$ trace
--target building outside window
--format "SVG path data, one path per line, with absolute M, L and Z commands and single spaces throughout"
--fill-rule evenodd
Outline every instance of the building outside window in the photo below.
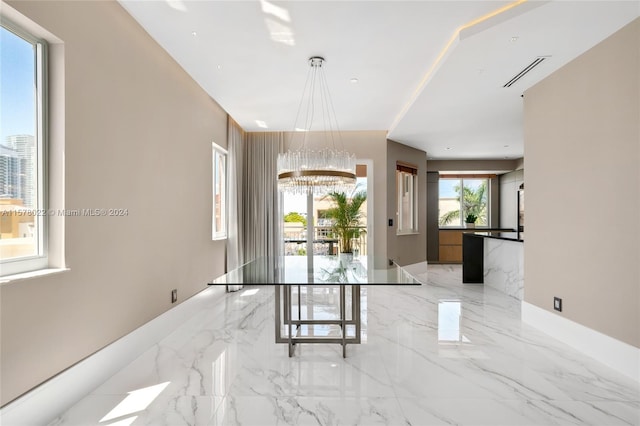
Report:
M 46 43 L 18 26 L 3 19 L 0 29 L 0 64 L 0 108 L 2 112 L 0 126 L 0 256 L 2 275 L 8 275 L 47 267 L 47 231 L 46 180 L 45 176 L 47 136 L 46 110 L 47 88 L 46 72 L 47 66 L 46 58 L 47 48 Z

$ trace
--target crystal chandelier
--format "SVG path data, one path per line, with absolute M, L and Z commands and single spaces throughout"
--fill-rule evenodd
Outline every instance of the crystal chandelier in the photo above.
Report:
M 296 194 L 303 194 L 312 193 L 318 195 L 334 192 L 350 192 L 356 184 L 355 163 L 355 156 L 343 150 L 336 147 L 335 134 L 342 146 L 341 138 L 322 66 L 325 58 L 315 56 L 309 59 L 310 68 L 293 129 L 302 133 L 302 142 L 297 150 L 290 150 L 283 154 L 279 154 L 277 163 L 278 177 L 278 186 L 281 191 Z M 311 129 L 315 112 L 324 119 L 323 131 L 327 147 L 314 150 L 307 147 L 307 134 Z M 304 129 L 297 126 L 303 104 L 306 108 Z M 320 96 L 318 100 L 315 95 L 316 90 Z M 307 99 L 307 88 L 309 88 L 309 94 Z

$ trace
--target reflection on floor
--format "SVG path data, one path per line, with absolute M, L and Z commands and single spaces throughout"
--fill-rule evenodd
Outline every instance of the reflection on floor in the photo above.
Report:
M 342 358 L 339 345 L 298 345 L 295 358 L 288 358 L 286 345 L 274 344 L 274 288 L 253 286 L 211 301 L 210 307 L 192 318 L 61 416 L 52 425 L 327 425 L 350 424 L 428 425 L 432 424 L 511 425 L 591 424 L 598 425 L 640 425 L 640 389 L 636 383 L 521 323 L 519 301 L 486 287 L 462 284 L 459 266 L 430 265 L 427 271 L 414 271 L 426 285 L 418 287 L 366 286 L 365 338 L 362 344 L 347 347 L 347 359 Z

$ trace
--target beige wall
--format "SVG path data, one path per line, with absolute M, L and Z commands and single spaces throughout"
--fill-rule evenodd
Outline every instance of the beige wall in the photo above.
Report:
M 171 289 L 177 288 L 180 301 L 202 290 L 210 279 L 224 272 L 224 242 L 211 242 L 211 141 L 226 146 L 226 114 L 144 31 L 115 1 L 97 2 L 16 1 L 9 4 L 62 40 L 63 45 L 53 46 L 54 61 L 64 73 L 64 91 L 57 86 L 53 114 L 55 127 L 52 157 L 57 175 L 52 177 L 52 203 L 69 209 L 96 208 L 127 208 L 127 217 L 70 217 L 53 234 L 54 246 L 65 238 L 66 263 L 69 271 L 41 278 L 10 282 L 1 286 L 1 397 L 4 404 L 169 309 Z M 190 218 L 178 226 L 175 217 Z M 66 166 L 62 174 L 61 158 Z
M 373 197 L 373 207 L 374 215 L 373 222 L 369 216 L 366 221 L 373 226 L 374 238 L 373 247 L 368 247 L 369 253 L 373 253 L 375 268 L 387 268 L 386 248 L 387 244 L 386 225 L 386 218 L 377 212 L 386 212 L 387 181 L 386 176 L 386 131 L 341 131 L 342 146 L 336 141 L 337 148 L 342 148 L 354 154 L 358 160 L 370 160 L 373 165 L 372 170 L 367 170 L 368 174 L 374 173 L 373 194 L 368 187 L 368 204 Z M 307 147 L 316 149 L 326 147 L 325 134 L 321 132 L 309 132 L 306 136 L 306 142 Z M 286 132 L 285 137 L 285 149 L 297 149 L 301 147 L 303 132 Z
M 630 24 L 553 74 L 526 92 L 524 98 L 526 181 L 525 301 L 551 311 L 554 295 L 563 298 L 563 311 L 559 315 L 634 346 L 640 348 L 640 228 L 637 224 L 640 208 L 640 18 Z
M 427 159 L 426 152 L 389 140 L 387 144 L 387 185 L 388 191 L 386 199 L 387 203 L 386 209 L 388 216 L 384 219 L 386 225 L 389 218 L 393 219 L 393 227 L 387 226 L 387 257 L 402 266 L 419 262 L 426 261 L 427 223 L 426 219 L 427 213 Z M 397 221 L 396 168 L 398 161 L 412 164 L 418 166 L 418 233 L 409 235 L 397 235 Z

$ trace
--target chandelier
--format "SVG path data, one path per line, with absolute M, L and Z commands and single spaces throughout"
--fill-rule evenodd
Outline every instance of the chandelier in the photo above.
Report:
M 302 141 L 298 149 L 279 154 L 277 163 L 278 177 L 278 187 L 282 191 L 294 194 L 309 194 L 322 195 L 331 192 L 348 192 L 354 188 L 356 182 L 355 165 L 355 156 L 336 146 L 336 136 L 341 147 L 342 142 L 326 80 L 322 67 L 324 61 L 323 57 L 314 56 L 309 59 L 310 68 L 294 125 L 294 132 L 300 132 L 302 136 Z M 311 130 L 315 114 L 319 115 L 324 121 L 322 128 L 326 147 L 313 150 L 307 147 L 307 135 Z M 298 126 L 298 120 L 303 109 L 307 109 L 304 115 L 304 127 Z M 296 133 L 292 134 L 292 147 Z

